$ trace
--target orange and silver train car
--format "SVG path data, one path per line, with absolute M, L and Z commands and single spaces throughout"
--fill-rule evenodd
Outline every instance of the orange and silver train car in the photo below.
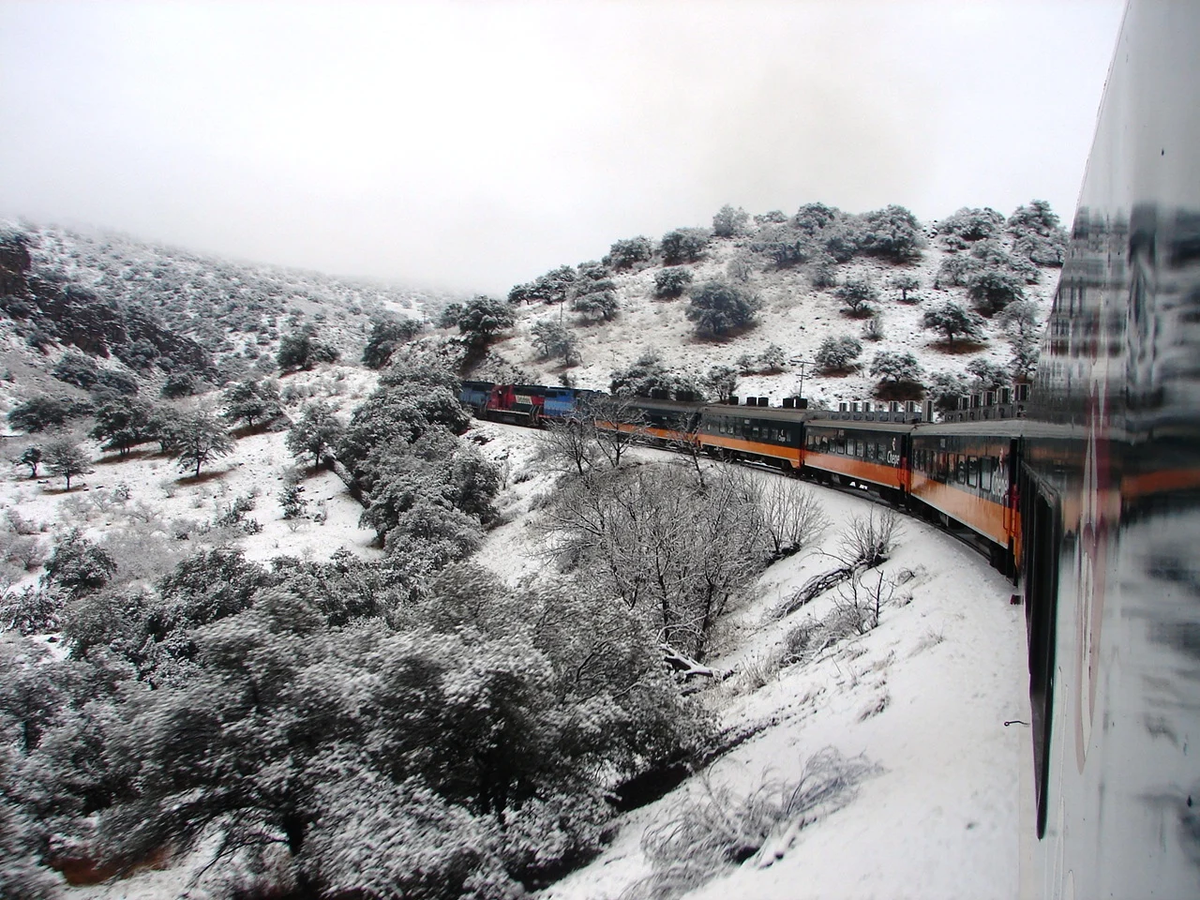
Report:
M 1037 836 L 1023 855 L 1025 897 L 1200 897 L 1200 2 L 1135 2 L 1125 11 L 1036 378 L 1017 479 L 1023 532 L 1022 579 L 1028 626 L 1036 795 L 1028 831 Z

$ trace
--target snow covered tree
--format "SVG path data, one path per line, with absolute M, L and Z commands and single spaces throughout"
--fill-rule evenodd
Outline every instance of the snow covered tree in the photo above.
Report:
M 78 443 L 70 437 L 63 435 L 50 440 L 43 446 L 43 461 L 46 468 L 52 475 L 64 477 L 66 490 L 70 490 L 72 477 L 84 474 L 88 471 L 90 460 Z
M 759 371 L 765 374 L 777 374 L 785 370 L 787 362 L 787 357 L 782 347 L 772 343 L 767 346 L 760 354 L 758 358 Z
M 938 331 L 942 334 L 947 344 L 953 346 L 958 340 L 979 341 L 983 334 L 983 318 L 954 301 L 946 301 L 931 308 L 924 313 L 922 321 L 925 328 Z
M 963 207 L 939 223 L 938 230 L 940 234 L 956 237 L 961 242 L 973 242 L 983 239 L 996 237 L 1004 226 L 1005 220 L 1002 214 L 992 208 L 971 208 Z M 960 242 L 955 246 L 961 246 Z
M 462 307 L 456 322 L 458 329 L 471 345 L 478 347 L 484 347 L 492 341 L 498 333 L 512 327 L 515 323 L 515 316 L 507 303 L 484 296 L 478 295 Z
M 693 282 L 693 273 L 685 267 L 662 268 L 655 276 L 655 296 L 660 299 L 674 298 L 682 295 L 687 286 Z
M 734 395 L 737 386 L 738 370 L 729 366 L 719 365 L 710 368 L 705 378 L 706 383 L 716 396 L 719 402 L 724 402 Z
M 582 314 L 585 319 L 592 320 L 601 319 L 606 322 L 610 321 L 616 317 L 619 307 L 617 296 L 612 286 L 612 281 L 598 283 L 610 285 L 609 287 L 593 286 L 588 292 L 576 295 L 572 303 L 572 309 Z
M 222 392 L 222 401 L 225 407 L 223 418 L 234 424 L 243 420 L 252 429 L 257 421 L 260 424 L 270 421 L 284 414 L 278 384 L 272 380 L 247 379 L 231 385 Z
M 281 338 L 276 360 L 280 369 L 285 372 L 301 370 L 307 371 L 319 364 L 335 362 L 341 354 L 336 347 L 316 339 L 316 325 L 308 324 L 294 333 L 286 335 Z
M 1022 281 L 1016 274 L 996 268 L 987 268 L 970 276 L 967 285 L 967 292 L 978 311 L 986 316 L 992 316 L 1001 311 L 1010 303 L 1026 299 Z
M 754 323 L 761 301 L 755 296 L 733 285 L 718 281 L 708 281 L 692 290 L 690 303 L 686 313 L 687 317 L 696 323 L 697 334 L 703 337 L 720 338 L 747 327 Z
M 938 371 L 929 376 L 927 388 L 927 395 L 934 403 L 936 409 L 942 412 L 947 412 L 957 410 L 961 398 L 969 396 L 970 391 L 966 380 L 959 374 L 949 371 Z
M 531 329 L 531 340 L 543 359 L 559 359 L 568 365 L 577 365 L 580 360 L 577 338 L 566 325 L 553 320 L 540 320 Z
M 30 478 L 36 478 L 39 464 L 42 462 L 42 449 L 38 446 L 31 446 L 24 449 L 20 455 L 14 462 L 29 467 L 30 471 Z
M 735 209 L 727 203 L 713 216 L 713 232 L 715 236 L 723 238 L 734 237 L 745 232 L 749 217 L 745 210 L 739 207 Z
M 387 365 L 398 346 L 413 339 L 420 331 L 422 325 L 418 320 L 410 318 L 398 318 L 389 316 L 377 318 L 373 321 L 372 328 L 362 354 L 362 362 L 369 368 L 377 370 Z
M 847 373 L 854 367 L 862 351 L 862 343 L 856 338 L 849 336 L 834 337 L 830 336 L 825 338 L 813 357 L 813 361 L 823 374 Z
M 907 273 L 902 273 L 893 277 L 888 284 L 895 290 L 901 291 L 901 302 L 908 303 L 910 293 L 919 289 L 921 285 L 919 278 L 913 274 Z
M 229 454 L 233 449 L 233 442 L 227 430 L 213 414 L 206 410 L 197 410 L 193 412 L 181 414 L 177 422 L 168 451 L 183 472 L 193 471 L 194 477 L 199 477 L 202 466 Z
M 982 358 L 978 358 L 971 361 L 967 366 L 967 372 L 974 377 L 973 387 L 975 391 L 997 390 L 1010 383 L 1010 374 L 1004 367 Z
M 630 239 L 618 240 L 611 245 L 609 253 L 605 257 L 605 262 L 615 270 L 628 269 L 653 258 L 653 242 L 648 238 L 640 235 Z
M 870 281 L 864 278 L 854 278 L 848 280 L 834 292 L 841 302 L 847 314 L 854 318 L 861 318 L 869 316 L 873 309 L 873 304 L 877 302 L 879 298 L 877 289 Z
M 913 214 L 905 208 L 897 205 L 890 205 L 882 209 L 865 213 L 861 217 L 861 229 L 857 238 L 858 249 L 869 254 L 884 257 L 894 262 L 907 262 L 918 258 L 925 242 L 920 224 Z
M 91 437 L 102 442 L 102 450 L 117 450 L 121 458 L 126 457 L 132 447 L 151 438 L 149 429 L 153 408 L 149 402 L 135 398 L 125 398 L 102 403 L 95 412 L 95 425 L 90 433 Z
M 709 230 L 696 228 L 680 228 L 665 233 L 660 244 L 660 249 L 665 265 L 671 265 L 686 262 L 695 262 L 703 256 L 709 237 Z
M 285 442 L 290 452 L 298 458 L 311 456 L 314 470 L 319 468 L 323 457 L 337 446 L 341 439 L 344 429 L 329 405 L 319 400 L 305 405 L 301 414 L 288 431 Z
M 923 369 L 914 355 L 910 352 L 901 353 L 888 351 L 879 351 L 873 359 L 870 368 L 870 374 L 885 382 L 898 383 L 919 383 L 923 375 Z
M 76 598 L 86 593 L 98 590 L 106 585 L 116 571 L 117 566 L 111 555 L 98 545 L 84 537 L 80 529 L 74 528 L 57 540 L 50 557 L 45 566 L 44 585 L 62 590 L 71 598 Z

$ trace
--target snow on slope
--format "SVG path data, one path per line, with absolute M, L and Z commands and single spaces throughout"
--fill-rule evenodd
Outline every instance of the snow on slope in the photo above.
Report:
M 770 343 L 781 346 L 792 363 L 781 375 L 750 375 L 739 378 L 739 396 L 768 396 L 776 407 L 784 397 L 801 393 L 800 361 L 804 361 L 803 395 L 836 408 L 838 400 L 871 400 L 875 382 L 866 372 L 876 350 L 912 352 L 929 372 L 944 370 L 963 373 L 968 362 L 979 357 L 1006 366 L 1011 352 L 997 325 L 988 322 L 988 341 L 978 352 L 949 355 L 932 346 L 937 336 L 921 326 L 924 311 L 948 299 L 970 307 L 964 287 L 933 288 L 938 268 L 950 254 L 937 239 L 931 239 L 920 260 L 911 265 L 897 265 L 864 256 L 837 267 L 838 282 L 864 277 L 878 287 L 885 338 L 878 342 L 864 340 L 860 372 L 846 377 L 815 376 L 810 360 L 826 336 L 860 336 L 865 320 L 846 318 L 832 290 L 815 290 L 803 269 L 759 269 L 750 273 L 748 287 L 763 299 L 758 326 L 725 343 L 695 339 L 693 323 L 686 319 L 687 299 L 653 300 L 656 267 L 613 274 L 621 309 L 613 323 L 584 324 L 568 309 L 538 304 L 519 308 L 517 328 L 494 344 L 492 349 L 529 374 L 532 383 L 559 384 L 565 372 L 556 364 L 539 360 L 531 340 L 531 330 L 538 321 L 560 319 L 576 327 L 583 363 L 567 371 L 577 387 L 607 390 L 613 371 L 627 367 L 647 351 L 658 350 L 669 367 L 702 375 L 715 365 L 733 365 L 742 354 L 759 355 Z M 690 265 L 696 283 L 725 277 L 728 262 L 747 253 L 744 239 L 712 239 L 701 261 Z M 1060 270 L 1043 266 L 1038 284 L 1025 285 L 1026 296 L 1039 304 L 1044 322 Z M 898 292 L 887 286 L 893 276 L 901 273 L 915 275 L 920 282 L 916 303 L 900 303 Z
M 861 754 L 881 770 L 863 782 L 850 804 L 776 846 L 780 856 L 755 857 L 686 896 L 695 900 L 874 897 L 1010 897 L 1018 894 L 1021 763 L 1030 752 L 1028 727 L 1010 720 L 1029 721 L 1025 684 L 1023 608 L 1008 603 L 1012 588 L 977 552 L 920 520 L 904 517 L 896 550 L 880 570 L 898 586 L 875 631 L 840 643 L 811 662 L 771 671 L 786 632 L 807 618 L 821 619 L 835 600 L 827 594 L 781 621 L 768 613 L 815 574 L 831 569 L 839 530 L 853 517 L 882 509 L 868 497 L 812 486 L 834 523 L 818 548 L 772 566 L 760 579 L 753 599 L 727 623 L 713 667 L 734 674 L 704 694 L 724 728 L 769 724 L 705 772 L 709 784 L 747 794 L 766 779 L 796 780 L 809 756 L 831 746 L 849 758 Z M 540 894 L 541 900 L 608 900 L 651 871 L 639 845 L 646 828 L 666 821 L 681 798 L 704 793 L 704 778 L 694 777 L 662 800 L 620 818 L 615 842 L 595 861 Z M 475 430 L 486 438 L 485 453 L 508 462 L 515 496 L 511 513 L 524 513 L 547 486 L 529 465 L 536 433 L 488 423 Z M 477 559 L 514 582 L 535 577 L 541 563 L 531 552 L 537 544 L 522 517 L 494 531 Z M 757 477 L 781 477 L 762 470 Z

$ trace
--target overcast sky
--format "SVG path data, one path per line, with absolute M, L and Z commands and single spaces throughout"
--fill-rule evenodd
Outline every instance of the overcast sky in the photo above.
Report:
M 499 294 L 560 264 L 600 258 L 615 239 L 709 223 L 725 202 L 755 213 L 818 201 L 858 212 L 898 202 L 928 221 L 970 204 L 1008 211 L 1035 197 L 1047 199 L 1066 221 L 1073 210 L 1123 6 L 1121 0 L 971 2 L 699 0 L 511 2 L 77 2 L 0 0 L 0 216 L 24 216 L 37 223 L 90 224 L 234 258 Z

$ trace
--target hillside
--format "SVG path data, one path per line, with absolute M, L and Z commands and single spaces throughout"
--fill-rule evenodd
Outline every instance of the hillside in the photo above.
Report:
M 607 388 L 613 372 L 640 364 L 645 388 L 720 393 L 714 365 L 781 370 L 741 376 L 736 392 L 781 397 L 799 392 L 800 367 L 821 343 L 872 321 L 843 313 L 840 290 L 857 281 L 874 287 L 884 349 L 911 350 L 927 371 L 988 358 L 1005 365 L 1012 337 L 991 317 L 972 341 L 940 345 L 916 324 L 943 296 L 978 305 L 977 280 L 998 272 L 1042 309 L 1053 270 L 1022 261 L 1024 235 L 1000 215 L 978 210 L 921 230 L 890 207 L 883 219 L 826 210 L 826 224 L 799 237 L 800 220 L 768 218 L 723 237 L 689 231 L 693 258 L 664 266 L 663 249 L 635 241 L 639 260 L 579 266 L 550 305 L 545 281 L 515 287 L 512 300 L 447 305 L 446 327 L 419 335 L 378 371 L 355 365 L 371 314 L 420 314 L 415 301 L 356 294 L 354 310 L 312 287 L 280 295 L 267 276 L 223 272 L 218 303 L 203 261 L 139 262 L 92 247 L 76 265 L 58 237 L 21 241 L 29 260 L 3 261 L 7 403 L 48 392 L 79 401 L 74 431 L 5 438 L 12 469 L 0 480 L 1 661 L 16 675 L 1 692 L 0 849 L 18 862 L 0 875 L 40 899 L 351 897 L 367 892 L 567 900 L 740 896 L 891 896 L 899 883 L 927 896 L 1004 896 L 1013 893 L 1025 733 L 1007 723 L 1029 719 L 1021 687 L 1022 620 L 1005 581 L 966 545 L 857 491 L 822 488 L 767 472 L 640 449 L 615 462 L 593 447 L 590 471 L 573 473 L 534 430 L 472 421 L 456 399 L 457 372 Z M 752 295 L 756 322 L 697 339 L 686 297 L 654 298 L 668 271 Z M 307 323 L 344 355 L 278 374 L 276 351 Z M 804 394 L 828 402 L 877 387 L 870 374 L 848 365 L 840 375 L 805 376 Z M 144 406 L 149 417 L 124 443 L 84 438 L 90 419 Z M 564 367 L 533 347 L 561 317 L 581 358 Z M 199 393 L 144 404 L 194 351 Z M 190 436 L 216 436 L 218 453 L 187 457 Z M 915 303 L 891 297 L 899 274 L 917 281 Z M 197 326 L 210 304 L 232 340 Z M 240 410 L 249 390 L 271 411 L 254 420 Z M 101 328 L 72 331 L 70 311 L 96 316 Z M 482 342 L 463 322 L 500 326 Z M 982 218 L 992 238 L 959 233 Z M 926 371 L 901 390 L 937 383 Z M 157 349 L 147 366 L 130 349 Z
M 769 397 L 773 405 L 801 392 L 817 405 L 876 398 L 879 379 L 868 372 L 876 352 L 913 353 L 923 367 L 926 387 L 936 373 L 945 373 L 965 391 L 979 383 L 966 369 L 981 360 L 1011 371 L 1012 329 L 986 308 L 978 339 L 946 344 L 939 333 L 921 327 L 924 314 L 949 300 L 971 310 L 981 304 L 972 298 L 973 285 L 993 276 L 1032 304 L 1044 324 L 1058 274 L 1064 236 L 1052 211 L 1035 201 L 1007 218 L 991 210 L 963 210 L 942 221 L 922 224 L 896 213 L 906 245 L 903 252 L 871 252 L 844 247 L 846 241 L 863 243 L 868 218 L 810 204 L 790 219 L 777 213 L 754 217 L 723 238 L 711 229 L 682 229 L 667 234 L 696 235 L 694 256 L 666 262 L 662 242 L 641 238 L 615 242 L 604 259 L 555 270 L 528 284 L 515 286 L 508 299 L 517 300 L 515 329 L 500 334 L 476 374 L 482 378 L 608 389 L 613 376 L 648 354 L 657 355 L 670 375 L 663 381 L 718 396 L 710 376 L 714 367 L 730 367 L 738 374 L 734 395 Z M 719 337 L 702 337 L 687 316 L 689 291 L 713 281 L 731 286 L 760 303 L 755 323 Z M 856 363 L 831 374 L 814 362 L 823 340 L 845 336 L 861 340 L 862 352 Z M 537 343 L 537 329 L 561 323 L 574 339 L 579 362 L 569 364 Z M 850 314 L 838 293 L 853 283 L 867 283 L 874 315 Z M 662 298 L 655 289 L 665 270 L 683 272 L 687 281 L 678 297 Z M 597 313 L 596 297 L 610 294 L 611 322 Z M 783 352 L 778 371 L 762 357 L 773 344 Z M 817 213 L 829 220 L 822 228 L 807 224 Z M 896 285 L 902 277 L 916 286 L 902 292 Z M 878 339 L 863 334 L 869 324 L 877 328 Z
M 320 331 L 322 341 L 338 349 L 343 358 L 357 362 L 373 320 L 381 317 L 422 318 L 426 305 L 435 310 L 450 299 L 449 295 L 331 277 L 327 275 L 217 259 L 109 233 L 87 233 L 52 227 L 8 224 L 0 228 L 0 369 L 9 372 L 0 387 L 0 404 L 6 411 L 15 397 L 26 398 L 36 390 L 72 394 L 71 386 L 46 377 L 67 351 L 78 351 L 94 358 L 103 368 L 156 394 L 168 378 L 195 382 L 199 391 L 249 376 L 259 377 L 276 371 L 275 358 L 282 338 L 309 326 Z

